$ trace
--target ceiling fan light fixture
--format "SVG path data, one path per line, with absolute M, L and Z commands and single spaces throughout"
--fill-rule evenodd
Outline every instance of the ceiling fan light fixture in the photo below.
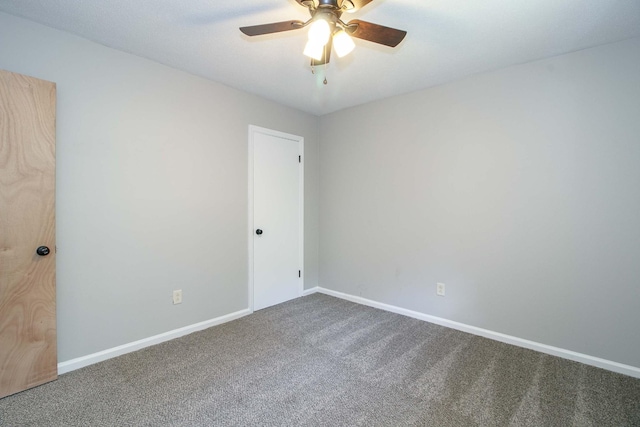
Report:
M 306 56 L 314 59 L 320 61 L 324 52 L 324 44 L 315 43 L 314 41 L 310 40 L 306 44 L 303 53 Z
M 351 37 L 343 30 L 339 30 L 334 34 L 333 39 L 333 46 L 337 55 L 341 58 L 349 54 L 355 48 L 355 44 Z
M 323 46 L 327 43 L 331 34 L 331 29 L 329 23 L 324 19 L 320 18 L 315 20 L 311 25 L 308 33 L 308 37 L 309 41 L 315 44 L 319 44 Z

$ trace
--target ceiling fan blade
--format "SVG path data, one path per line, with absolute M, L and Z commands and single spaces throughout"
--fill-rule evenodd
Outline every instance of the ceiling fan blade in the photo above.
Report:
M 347 12 L 352 13 L 360 9 L 368 4 L 374 0 L 343 0 L 341 7 Z
M 396 29 L 356 19 L 348 22 L 346 32 L 353 37 L 385 45 L 391 47 L 395 47 L 403 40 L 407 33 L 406 31 Z
M 330 58 L 332 49 L 332 38 L 330 38 L 326 45 L 324 49 L 323 54 L 320 60 L 311 59 L 311 65 L 312 67 L 326 64 L 330 62 Z
M 241 27 L 240 31 L 248 36 L 255 36 L 268 34 L 287 31 L 299 29 L 303 27 L 305 23 L 303 21 L 295 20 L 287 21 L 274 23 L 251 26 L 245 27 Z

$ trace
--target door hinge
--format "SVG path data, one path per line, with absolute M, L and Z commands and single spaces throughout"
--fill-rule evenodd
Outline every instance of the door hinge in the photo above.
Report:
M 299 272 L 298 276 L 300 279 L 301 275 L 301 270 L 299 270 L 298 274 Z
M 301 163 L 301 157 L 299 154 L 299 163 Z

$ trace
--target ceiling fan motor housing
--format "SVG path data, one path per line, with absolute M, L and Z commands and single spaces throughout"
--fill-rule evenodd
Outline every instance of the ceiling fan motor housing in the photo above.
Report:
M 326 20 L 330 23 L 336 23 L 339 19 L 343 12 L 341 8 L 337 4 L 336 0 L 320 0 L 318 7 L 314 9 L 309 9 L 313 19 L 321 18 Z
M 338 2 L 337 0 L 318 0 L 318 7 L 321 8 L 325 8 L 329 7 L 335 9 L 339 9 Z

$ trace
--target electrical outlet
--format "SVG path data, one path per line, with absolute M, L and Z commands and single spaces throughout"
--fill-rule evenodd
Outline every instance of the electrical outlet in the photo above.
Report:
M 437 285 L 436 292 L 438 296 L 445 296 L 445 284 L 443 283 L 437 283 Z
M 182 290 L 174 290 L 173 293 L 173 304 L 181 304 L 182 302 Z

